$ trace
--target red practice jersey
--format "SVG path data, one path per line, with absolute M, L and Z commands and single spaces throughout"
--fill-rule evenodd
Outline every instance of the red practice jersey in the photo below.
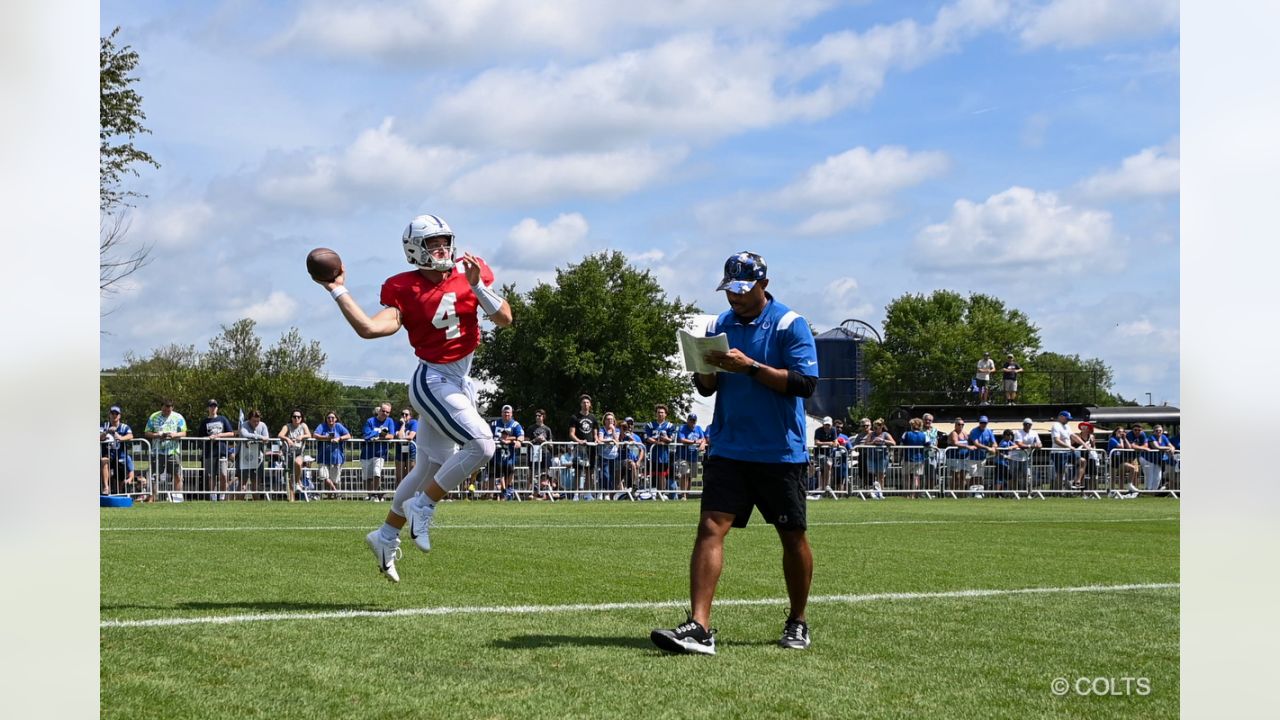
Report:
M 428 362 L 439 364 L 455 362 L 471 354 L 480 345 L 479 310 L 478 301 L 466 278 L 460 261 L 441 283 L 434 283 L 416 269 L 389 277 L 382 286 L 380 299 L 381 305 L 397 308 L 417 357 Z M 484 285 L 492 285 L 494 278 L 492 271 L 484 261 L 477 258 Z

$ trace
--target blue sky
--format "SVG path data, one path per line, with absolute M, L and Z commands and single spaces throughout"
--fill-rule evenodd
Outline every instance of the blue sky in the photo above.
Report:
M 835 3 L 826 0 L 614 3 L 420 0 L 416 2 L 185 3 L 103 2 L 101 32 L 116 27 L 141 56 L 139 89 L 152 133 L 139 142 L 163 164 L 132 184 L 147 196 L 131 214 L 130 239 L 154 244 L 153 261 L 104 302 L 102 365 L 172 342 L 206 345 L 224 323 L 253 316 L 269 341 L 294 325 L 328 352 L 328 372 L 345 381 L 407 377 L 415 362 L 403 336 L 361 342 L 302 268 L 310 247 L 331 246 L 344 257 L 355 297 L 372 310 L 383 278 L 406 268 L 398 237 L 412 215 L 431 211 L 452 223 L 461 246 L 490 260 L 499 281 L 526 290 L 592 250 L 614 247 L 656 275 L 668 292 L 718 313 L 725 303 L 713 290 L 726 255 L 749 248 L 767 257 L 775 294 L 824 330 L 849 317 L 880 324 L 892 298 L 941 288 L 994 294 L 1033 318 L 1046 350 L 1101 358 L 1112 366 L 1121 395 L 1179 403 L 1179 38 L 1177 2 L 1081 0 Z

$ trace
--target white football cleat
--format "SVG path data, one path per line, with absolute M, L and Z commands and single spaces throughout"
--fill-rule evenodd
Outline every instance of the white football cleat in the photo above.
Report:
M 436 508 L 427 506 L 427 498 L 421 491 L 402 504 L 410 534 L 416 546 L 423 552 L 429 552 L 431 548 L 429 537 L 429 526 Z
M 366 541 L 378 562 L 380 571 L 389 581 L 399 583 L 399 577 L 394 563 L 401 558 L 400 541 L 398 537 L 392 542 L 384 541 L 378 528 L 366 535 Z

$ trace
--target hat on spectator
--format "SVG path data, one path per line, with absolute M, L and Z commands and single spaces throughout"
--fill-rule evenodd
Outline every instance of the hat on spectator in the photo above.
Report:
M 832 418 L 829 416 L 824 416 L 822 419 L 822 424 L 824 425 L 828 425 L 832 424 Z
M 988 417 L 984 415 L 978 419 L 979 424 L 980 423 L 988 423 L 989 421 Z
M 627 423 L 634 423 L 634 418 L 629 416 L 624 418 L 624 422 Z
M 121 409 L 118 405 L 114 405 L 109 408 L 109 413 L 121 413 Z
M 1028 417 L 1023 419 L 1022 422 L 1024 425 L 1028 425 L 1033 424 L 1033 420 L 1032 419 Z
M 767 278 L 767 266 L 764 260 L 760 255 L 747 251 L 743 251 L 734 254 L 727 259 L 724 266 L 724 273 L 721 283 L 716 287 L 716 291 L 727 290 L 736 294 L 746 293 L 753 289 L 757 282 Z
M 511 405 L 503 405 L 501 409 L 502 412 L 513 411 L 513 409 Z
M 1058 415 L 1060 417 L 1064 417 L 1068 420 L 1072 420 L 1072 416 L 1070 412 L 1066 410 L 1062 410 Z
M 687 419 L 697 420 L 697 415 L 693 413 L 689 413 L 691 414 L 688 414 Z
M 211 406 L 210 407 L 219 405 L 217 400 L 215 399 L 210 399 L 207 404 L 207 406 Z
M 1080 429 L 1089 428 L 1091 431 L 1095 426 L 1090 422 L 1086 421 L 1082 421 L 1078 424 Z

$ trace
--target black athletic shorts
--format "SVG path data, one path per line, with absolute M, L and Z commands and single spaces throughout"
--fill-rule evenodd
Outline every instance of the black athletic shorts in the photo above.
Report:
M 753 507 L 758 508 L 765 521 L 783 530 L 807 530 L 805 482 L 808 463 L 768 463 L 743 461 L 713 456 L 704 461 L 703 491 L 700 510 L 734 514 L 733 527 L 746 527 Z

